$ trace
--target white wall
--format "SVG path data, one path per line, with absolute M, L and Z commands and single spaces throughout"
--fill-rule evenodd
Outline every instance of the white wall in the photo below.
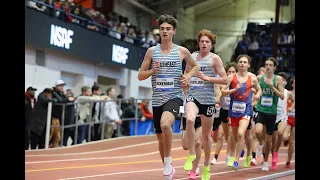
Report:
M 140 16 L 140 28 L 143 29 L 147 30 L 151 30 L 151 21 L 152 23 L 151 15 L 136 7 L 125 0 L 115 0 L 115 4 L 114 9 L 115 12 L 121 15 L 129 18 L 129 22 L 134 25 L 137 26 L 138 26 L 138 22 L 139 20 L 137 15 L 139 14 Z
M 141 96 L 140 87 L 143 89 L 143 94 L 146 94 L 146 97 L 143 98 L 151 98 L 150 93 L 152 96 L 151 81 L 151 77 L 148 78 L 148 79 L 141 81 L 138 80 L 138 71 L 132 70 L 130 70 L 128 74 L 128 84 L 126 93 L 127 97 L 142 98 Z

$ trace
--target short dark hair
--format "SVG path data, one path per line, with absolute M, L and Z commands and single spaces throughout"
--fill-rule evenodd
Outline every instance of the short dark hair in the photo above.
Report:
M 96 85 L 93 85 L 91 89 L 92 92 L 96 91 L 100 89 L 100 86 Z
M 225 71 L 227 72 L 232 66 L 236 71 L 237 73 L 237 66 L 235 62 L 228 62 L 225 67 Z
M 112 87 L 108 88 L 106 91 L 107 95 L 109 95 L 109 91 L 110 93 L 112 89 L 116 89 Z
M 45 88 L 43 91 L 43 93 L 47 93 L 52 94 L 53 93 L 53 89 L 51 88 Z
M 81 90 L 82 93 L 88 90 L 89 89 L 91 88 L 88 86 L 83 86 L 82 85 Z
M 290 79 L 290 84 L 292 85 L 294 80 L 295 80 L 295 76 Z
M 286 73 L 284 72 L 280 72 L 277 74 L 287 81 L 288 77 Z
M 251 57 L 249 55 L 245 54 L 243 54 L 239 55 L 236 59 L 237 64 L 239 60 L 239 59 L 243 57 L 247 58 L 248 59 L 248 63 L 251 64 Z
M 276 65 L 277 67 L 277 60 L 273 57 L 269 57 L 264 61 L 268 61 L 269 60 L 273 62 L 275 67 Z
M 160 15 L 158 19 L 157 20 L 159 26 L 164 23 L 167 23 L 173 26 L 174 29 L 176 29 L 177 25 L 177 21 L 172 15 L 164 14 L 165 15 Z

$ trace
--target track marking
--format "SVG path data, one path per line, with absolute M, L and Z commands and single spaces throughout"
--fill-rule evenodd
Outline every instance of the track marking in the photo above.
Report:
M 25 162 L 25 164 L 33 164 L 48 163 L 63 162 L 80 161 L 98 160 L 115 159 L 130 158 L 144 156 L 150 155 L 159 154 L 159 151 L 155 151 L 153 152 L 141 154 L 129 155 L 125 156 L 121 156 L 103 157 L 87 158 L 69 159 L 63 159 L 55 160 L 39 161 L 35 161 Z M 180 150 L 182 150 L 182 147 L 178 147 L 176 148 L 172 148 L 171 151 Z
M 114 173 L 103 174 L 87 176 L 83 176 L 70 178 L 66 178 L 58 179 L 59 180 L 68 180 L 81 179 L 92 178 L 105 176 L 118 175 L 124 174 L 139 173 L 143 172 L 158 171 L 163 170 L 163 168 L 158 168 L 160 169 L 151 169 L 147 170 L 133 171 L 122 172 Z M 237 172 L 237 171 L 233 170 L 229 170 L 231 171 L 227 171 L 215 173 L 209 174 L 212 175 L 217 175 L 230 173 Z M 260 168 L 262 167 L 253 167 L 251 168 L 239 169 L 238 171 L 242 171 L 250 170 Z M 225 161 L 221 161 L 216 164 L 222 164 L 226 163 Z M 174 168 L 176 169 L 183 168 L 183 166 L 178 166 Z M 186 180 L 189 178 L 182 178 L 180 179 L 174 179 L 177 180 Z M 277 164 L 284 164 L 287 162 L 281 162 Z M 240 160 L 244 160 L 246 158 L 240 158 Z M 296 161 L 292 161 L 290 162 L 294 162 Z M 200 164 L 198 165 L 202 165 L 204 164 Z M 196 177 L 200 177 L 202 176 L 198 176 Z M 269 166 L 271 166 L 270 164 Z
M 209 174 L 212 176 L 215 175 L 227 174 L 228 173 L 233 173 L 241 171 L 245 171 L 255 169 L 262 168 L 260 167 L 251 167 L 253 168 L 249 167 L 251 168 L 239 169 L 238 170 L 238 171 L 233 170 L 220 172 L 216 173 Z M 180 179 L 174 179 L 177 180 L 188 180 L 188 178 L 182 178 Z M 284 164 L 287 162 L 279 162 L 281 163 L 277 163 L 280 164 Z M 295 162 L 294 160 L 290 162 Z M 196 177 L 200 177 L 202 176 L 198 176 Z M 271 165 L 268 166 L 271 167 Z
M 27 173 L 28 172 L 38 172 L 45 171 L 62 170 L 73 169 L 88 168 L 101 167 L 110 166 L 121 165 L 138 164 L 147 163 L 158 162 L 162 162 L 162 160 L 150 160 L 148 161 L 141 161 L 123 162 L 116 163 L 100 164 L 95 165 L 79 166 L 62 167 L 52 168 L 38 169 L 28 170 L 24 171 Z M 172 159 L 172 161 L 176 161 L 183 160 L 187 159 L 187 157 L 180 157 L 182 158 L 178 158 Z M 226 150 L 223 150 L 219 152 L 221 153 L 222 152 L 226 152 Z M 211 155 L 215 153 L 213 152 L 212 152 Z M 201 155 L 204 156 L 204 154 Z
M 81 152 L 75 153 L 71 153 L 53 154 L 47 154 L 29 155 L 25 155 L 25 157 L 42 157 L 59 156 L 66 156 L 77 155 L 94 154 L 98 153 L 109 152 L 125 149 L 135 147 L 147 145 L 152 144 L 158 143 L 158 141 L 150 141 L 152 142 L 148 142 L 136 144 L 125 146 L 123 146 L 115 148 L 105 150 L 95 151 Z M 178 141 L 182 141 L 179 139 L 174 139 L 172 140 L 173 142 Z
M 295 170 L 288 170 L 290 171 L 279 172 L 281 173 L 270 174 L 268 175 L 255 178 L 251 178 L 247 180 L 257 180 L 270 179 L 279 178 L 295 174 Z
M 155 136 L 155 134 L 151 134 L 151 135 L 132 136 L 124 136 L 116 138 L 106 139 L 101 140 L 97 141 L 92 141 L 80 144 L 79 144 L 68 146 L 59 147 L 59 149 L 69 149 L 79 147 L 86 145 L 88 145 L 100 143 L 111 141 L 126 139 L 132 139 L 139 138 L 150 137 Z M 25 152 L 44 151 L 48 151 L 57 150 L 57 148 L 51 148 L 47 149 L 43 149 L 25 150 Z M 178 135 L 181 133 L 174 133 L 176 134 L 172 134 L 174 135 Z

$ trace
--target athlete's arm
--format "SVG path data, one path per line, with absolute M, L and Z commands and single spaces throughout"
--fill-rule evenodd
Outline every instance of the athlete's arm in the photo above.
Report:
M 153 51 L 153 47 L 149 47 L 145 55 L 144 59 L 142 63 L 138 74 L 138 79 L 141 80 L 139 81 L 144 80 L 148 78 L 154 73 L 156 73 L 151 69 L 150 71 L 149 68 L 151 66 L 152 60 Z
M 222 86 L 218 84 L 214 84 L 214 93 L 216 105 L 217 104 L 221 103 L 220 102 L 221 97 L 221 93 L 220 86 Z
M 288 91 L 288 100 L 289 98 L 291 102 L 294 103 L 295 101 L 294 97 L 292 93 L 293 92 Z
M 220 77 L 208 77 L 207 80 L 212 83 L 227 85 L 228 83 L 228 77 L 224 68 L 221 58 L 217 55 L 214 54 L 212 58 L 212 67 L 214 70 Z
M 283 100 L 284 98 L 284 93 L 283 80 L 281 76 L 276 75 L 276 87 L 273 86 L 273 82 L 272 85 L 269 85 L 272 90 L 279 98 Z
M 229 88 L 233 77 L 232 73 L 231 75 L 227 76 L 227 85 L 224 85 L 222 89 L 221 90 L 221 95 L 224 96 L 231 94 L 235 92 L 239 89 L 238 86 L 236 88 L 232 89 L 228 89 L 228 86 Z
M 181 52 L 182 58 L 183 59 L 186 61 L 186 70 L 189 67 L 191 67 L 191 70 L 190 71 L 188 70 L 187 74 L 189 78 L 189 79 L 196 74 L 199 70 L 199 66 L 195 59 L 192 56 L 190 52 L 187 48 L 180 46 L 179 47 L 179 52 Z
M 258 100 L 260 98 L 261 94 L 262 93 L 261 88 L 260 86 L 257 78 L 256 75 L 252 74 L 251 74 L 253 86 L 254 90 L 255 88 L 256 93 L 254 93 L 254 100 Z

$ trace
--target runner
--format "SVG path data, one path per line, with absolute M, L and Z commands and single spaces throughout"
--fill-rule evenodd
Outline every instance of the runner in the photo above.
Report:
M 283 138 L 284 132 L 287 126 L 288 115 L 287 108 L 287 101 L 290 100 L 292 101 L 290 102 L 294 102 L 294 98 L 292 93 L 286 89 L 284 88 L 284 98 L 283 100 L 279 98 L 278 103 L 277 109 L 277 113 L 275 129 L 275 133 L 273 133 L 272 144 L 272 150 L 273 154 L 272 159 L 272 168 L 274 171 L 277 167 L 277 164 L 279 160 L 278 157 L 278 152 L 283 141 Z M 285 87 L 287 84 L 287 77 L 286 73 L 282 72 L 281 72 L 277 74 L 282 77 L 283 81 L 283 86 Z
M 274 74 L 277 65 L 277 61 L 272 57 L 268 57 L 265 62 L 266 74 L 264 75 L 259 75 L 258 77 L 261 89 L 262 89 L 262 95 L 258 102 L 256 106 L 257 115 L 255 123 L 256 136 L 260 144 L 257 149 L 257 153 L 262 153 L 263 145 L 263 141 L 266 133 L 267 135 L 265 145 L 266 143 L 264 159 L 262 171 L 269 171 L 268 162 L 268 158 L 271 150 L 272 138 L 273 131 L 274 133 L 277 111 L 278 98 L 284 99 L 284 93 L 283 82 L 282 77 Z
M 210 52 L 213 46 L 216 42 L 216 36 L 209 30 L 204 29 L 199 32 L 197 37 L 200 49 L 199 53 L 194 51 L 193 56 L 197 61 L 200 67 L 200 71 L 198 72 L 196 76 L 192 77 L 190 83 L 190 87 L 187 91 L 186 117 L 187 121 L 186 130 L 186 135 L 188 140 L 189 146 L 189 155 L 184 167 L 185 171 L 189 171 L 193 168 L 192 165 L 192 161 L 194 161 L 196 157 L 194 150 L 195 136 L 194 124 L 195 124 L 196 115 L 200 114 L 201 121 L 202 127 L 202 136 L 204 152 L 205 156 L 204 161 L 204 166 L 202 176 L 202 180 L 210 180 L 210 169 L 209 165 L 212 141 L 211 142 L 210 133 L 212 128 L 213 120 L 213 115 L 215 111 L 214 84 L 226 84 L 227 77 L 222 62 L 221 58 L 217 55 Z M 187 74 L 190 68 L 187 61 L 186 70 Z M 219 75 L 221 77 L 215 77 L 215 74 Z
M 215 117 L 212 130 L 214 132 L 213 135 L 213 141 L 216 142 L 215 154 L 211 162 L 212 165 L 216 164 L 219 155 L 223 145 L 223 135 L 227 143 L 227 158 L 226 163 L 230 159 L 229 150 L 229 143 L 228 138 L 229 140 L 230 125 L 229 127 L 228 113 L 230 101 L 230 95 L 225 96 L 221 96 L 221 95 L 216 98 L 221 101 L 220 102 L 221 106 L 217 108 L 217 112 L 220 107 L 219 116 Z M 231 74 L 238 72 L 236 68 L 237 66 L 235 62 L 231 62 L 226 65 L 225 69 L 228 76 Z M 225 85 L 218 85 L 221 90 Z M 218 132 L 215 131 L 218 129 Z M 221 126 L 219 125 L 222 124 Z
M 252 104 L 253 108 L 253 119 L 251 123 L 252 124 L 251 133 L 251 145 L 252 153 L 251 166 L 255 166 L 257 165 L 256 156 L 256 152 L 259 142 L 256 137 L 255 128 L 255 120 L 257 116 L 256 107 L 257 102 L 258 104 L 258 100 L 253 100 Z M 258 71 L 257 72 L 257 76 L 265 74 L 265 67 L 260 67 Z M 256 91 L 253 87 L 253 93 L 256 94 Z M 261 154 L 258 155 L 261 156 Z
M 254 97 L 255 99 L 259 99 L 261 91 L 257 78 L 254 74 L 248 72 L 248 68 L 250 67 L 251 60 L 250 56 L 246 55 L 239 55 L 236 60 L 238 72 L 234 74 L 228 75 L 228 82 L 229 90 L 227 90 L 227 87 L 224 87 L 222 91 L 222 95 L 230 94 L 230 103 L 228 115 L 232 132 L 231 137 L 232 135 L 233 140 L 236 145 L 236 156 L 231 156 L 229 163 L 233 163 L 232 169 L 238 170 L 238 164 L 241 154 L 242 150 L 244 149 L 245 139 L 245 133 L 249 126 L 250 121 L 253 114 L 252 110 L 252 86 L 258 91 Z M 232 152 L 232 149 L 229 150 Z
M 288 156 L 285 168 L 291 168 L 290 163 L 293 155 L 294 149 L 295 131 L 295 91 L 295 77 L 292 77 L 290 81 L 291 85 L 293 88 L 292 92 L 291 90 L 292 97 L 293 95 L 294 100 L 288 99 L 287 105 L 288 109 L 288 125 L 285 131 L 284 136 L 284 144 L 286 147 L 289 143 L 288 152 Z
M 175 171 L 172 165 L 171 149 L 172 141 L 172 130 L 171 126 L 179 113 L 180 106 L 183 106 L 183 89 L 187 88 L 189 83 L 189 79 L 198 72 L 199 68 L 195 60 L 190 53 L 188 49 L 177 45 L 172 42 L 173 35 L 176 33 L 177 20 L 173 16 L 165 14 L 167 15 L 161 15 L 158 19 L 161 40 L 161 44 L 149 48 L 146 53 L 139 72 L 138 77 L 139 80 L 144 80 L 152 76 L 152 90 L 153 88 L 152 102 L 155 132 L 159 142 L 159 151 L 164 164 L 163 175 L 168 179 L 172 179 Z M 192 68 L 187 74 L 182 75 L 182 62 L 183 58 Z M 152 69 L 148 70 L 151 65 L 152 65 Z
M 195 171 L 193 170 L 192 170 L 188 173 L 189 177 L 189 179 L 191 179 L 195 180 L 197 175 L 199 175 L 200 170 L 198 166 L 201 158 L 202 146 L 202 131 L 200 115 L 197 115 L 195 122 L 194 129 L 195 127 L 195 147 L 194 147 L 196 155 L 196 159 L 193 162 L 193 167 L 197 167 Z M 185 113 L 183 113 L 182 119 L 180 124 L 180 128 L 182 131 L 182 146 L 184 150 L 189 150 L 188 141 L 187 136 L 185 136 L 186 124 L 186 120 Z

